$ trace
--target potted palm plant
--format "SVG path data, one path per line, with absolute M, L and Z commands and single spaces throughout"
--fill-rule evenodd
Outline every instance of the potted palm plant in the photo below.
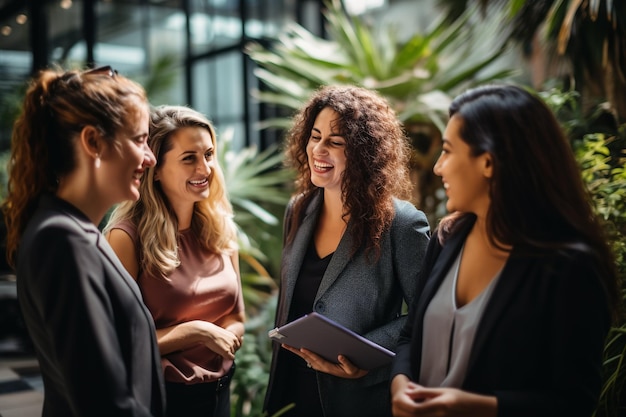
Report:
M 474 23 L 475 10 L 469 9 L 458 18 L 451 21 L 442 16 L 425 32 L 416 33 L 405 40 L 398 39 L 397 32 L 391 25 L 368 24 L 364 18 L 347 16 L 338 0 L 326 0 L 324 14 L 330 39 L 324 39 L 313 34 L 298 24 L 290 24 L 281 35 L 264 43 L 250 42 L 245 51 L 258 66 L 255 73 L 265 88 L 255 93 L 260 101 L 287 109 L 289 114 L 300 107 L 313 91 L 321 85 L 336 84 L 354 84 L 377 90 L 389 100 L 405 127 L 414 149 L 411 164 L 415 185 L 413 202 L 436 219 L 440 200 L 435 191 L 441 187 L 429 172 L 440 149 L 440 135 L 445 125 L 450 98 L 470 86 L 511 76 L 515 73 L 495 64 L 507 52 L 504 44 L 494 43 L 494 25 Z M 290 123 L 289 118 L 275 118 L 262 121 L 262 127 L 286 128 Z

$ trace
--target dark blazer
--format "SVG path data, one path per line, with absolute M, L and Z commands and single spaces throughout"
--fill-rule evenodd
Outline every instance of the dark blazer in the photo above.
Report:
M 36 212 L 24 232 L 18 252 L 17 271 L 17 290 L 22 313 L 35 347 L 44 383 L 43 416 L 107 416 L 164 416 L 164 395 L 161 365 L 152 317 L 144 305 L 137 285 L 124 268 L 97 227 L 80 211 L 65 201 L 49 195 L 44 195 Z
M 349 224 L 324 274 L 314 301 L 314 310 L 340 323 L 348 328 L 393 351 L 399 334 L 407 316 L 402 313 L 402 302 L 412 303 L 416 295 L 417 277 L 428 242 L 429 226 L 425 215 L 409 202 L 394 200 L 395 216 L 390 228 L 382 238 L 380 259 L 374 264 L 367 262 L 364 251 L 360 249 L 351 260 L 349 256 L 353 245 Z M 317 376 L 319 393 L 326 417 L 337 417 L 370 416 L 383 417 L 390 414 L 389 379 L 390 366 L 385 366 L 371 371 L 364 377 L 357 379 L 345 379 L 318 372 Z M 281 282 L 275 325 L 280 326 L 287 322 L 293 292 L 307 248 L 312 239 L 323 201 L 321 189 L 308 206 L 293 243 L 285 246 L 282 253 Z M 273 411 L 287 404 L 281 404 L 281 384 L 290 383 L 279 376 L 281 356 L 289 353 L 274 342 L 271 370 L 266 403 Z M 286 212 L 285 226 L 292 213 L 289 207 Z
M 595 261 L 585 252 L 547 250 L 539 256 L 526 255 L 516 246 L 506 263 L 478 325 L 469 360 L 466 376 L 461 388 L 468 391 L 497 396 L 499 417 L 556 416 L 589 417 L 596 405 L 601 385 L 602 357 L 604 342 L 610 323 L 606 297 L 599 278 Z M 420 278 L 421 291 L 419 299 L 410 308 L 408 321 L 402 332 L 393 365 L 392 375 L 404 374 L 414 381 L 418 381 L 420 372 L 422 341 L 422 324 L 425 311 L 451 265 L 457 256 L 475 220 L 472 216 L 441 246 L 436 238 L 431 239 Z

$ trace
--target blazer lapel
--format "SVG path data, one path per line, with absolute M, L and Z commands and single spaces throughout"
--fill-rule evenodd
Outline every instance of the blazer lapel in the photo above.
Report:
M 138 301 L 143 306 L 143 298 L 137 284 L 128 273 L 121 263 L 108 243 L 95 224 L 94 224 L 78 209 L 69 203 L 52 195 L 43 195 L 41 204 L 45 207 L 48 207 L 58 211 L 62 211 L 80 227 L 86 236 L 93 240 L 94 244 L 103 255 L 118 272 L 122 280 L 127 284 Z M 152 320 L 152 318 L 145 308 L 148 319 Z
M 450 237 L 442 248 L 437 260 L 434 264 L 432 269 L 429 275 L 430 277 L 423 290 L 418 303 L 417 315 L 423 319 L 425 311 L 452 265 L 457 257 L 474 222 L 470 222 L 465 228 Z M 436 235 L 433 239 L 437 239 Z
M 285 252 L 285 256 L 289 259 L 285 274 L 285 281 L 281 284 L 285 285 L 285 295 L 286 305 L 290 305 L 296 281 L 298 276 L 308 248 L 312 240 L 322 206 L 323 202 L 323 193 L 321 189 L 310 203 L 306 210 L 305 215 L 292 244 L 290 248 Z M 345 232 L 326 270 L 319 287 L 316 296 L 316 301 L 329 288 L 343 270 L 349 261 L 349 257 L 353 242 L 351 235 L 348 231 L 350 230 L 350 224 L 348 224 Z M 280 317 L 284 321 L 287 317 Z M 287 314 L 286 310 L 283 315 Z
M 285 269 L 283 273 L 282 291 L 285 291 L 283 306 L 290 306 L 296 282 L 309 245 L 312 239 L 323 199 L 323 195 L 319 194 L 312 199 L 306 210 L 305 215 L 300 225 L 291 245 L 284 249 L 283 258 L 289 260 L 283 266 Z M 284 309 L 277 321 L 280 325 L 287 320 L 288 309 Z
M 346 266 L 350 258 L 350 253 L 353 246 L 353 240 L 350 231 L 350 222 L 349 221 L 346 229 L 334 254 L 333 255 L 321 281 L 316 296 L 316 300 L 324 294 L 324 293 L 333 283 Z
M 493 328 L 504 311 L 518 291 L 517 288 L 526 272 L 528 265 L 528 261 L 517 256 L 515 250 L 513 250 L 502 271 L 499 279 L 483 312 L 477 328 L 473 344 L 468 363 L 467 375 L 469 375 L 483 347 L 487 342 Z
M 143 306 L 143 297 L 136 282 L 130 275 L 121 263 L 119 259 L 103 235 L 99 233 L 97 236 L 96 245 L 103 255 L 108 259 L 111 264 L 118 272 L 122 280 L 128 285 L 135 296 Z

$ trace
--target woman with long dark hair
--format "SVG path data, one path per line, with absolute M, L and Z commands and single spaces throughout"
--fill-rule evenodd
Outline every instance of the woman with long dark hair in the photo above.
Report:
M 618 305 L 618 294 L 614 261 L 591 204 L 570 146 L 552 112 L 539 98 L 523 89 L 512 85 L 491 85 L 473 89 L 456 98 L 450 106 L 450 119 L 443 137 L 443 150 L 433 170 L 441 177 L 448 198 L 446 206 L 450 214 L 439 223 L 436 237 L 431 240 L 419 282 L 420 297 L 410 307 L 410 316 L 400 338 L 392 374 L 392 405 L 394 416 L 547 416 L 589 417 L 594 409 L 600 392 L 604 340 Z

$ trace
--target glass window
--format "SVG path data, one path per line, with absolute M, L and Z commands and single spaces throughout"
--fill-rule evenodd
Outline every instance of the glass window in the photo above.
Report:
M 32 53 L 28 47 L 29 43 L 30 20 L 26 9 L 23 5 L 19 5 L 10 12 L 0 18 L 0 152 L 4 152 L 10 145 L 10 136 L 14 118 L 19 112 L 24 86 L 23 81 L 31 74 L 32 64 Z
M 257 133 L 252 132 L 254 128 L 245 129 L 255 123 L 251 119 L 246 126 L 245 103 L 245 98 L 248 92 L 244 90 L 243 75 L 243 59 L 240 51 L 233 51 L 194 62 L 192 74 L 193 92 L 193 106 L 207 116 L 221 130 L 234 129 L 232 142 L 231 146 L 235 149 L 257 142 Z
M 191 48 L 192 54 L 197 54 L 238 45 L 242 37 L 242 28 L 241 15 L 238 1 L 212 0 L 190 0 L 190 26 Z

